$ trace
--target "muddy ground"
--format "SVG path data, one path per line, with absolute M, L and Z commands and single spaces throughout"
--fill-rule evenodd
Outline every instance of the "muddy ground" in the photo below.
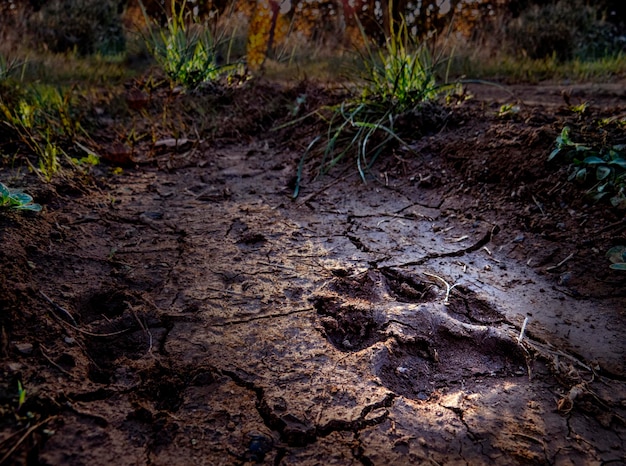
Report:
M 297 165 L 310 133 L 304 127 L 269 133 L 270 120 L 244 135 L 236 132 L 179 149 L 166 146 L 115 176 L 103 165 L 92 183 L 66 182 L 32 190 L 46 209 L 40 214 L 1 213 L 1 325 L 1 464 L 90 465 L 273 464 L 277 465 L 488 464 L 626 464 L 626 274 L 609 270 L 604 251 L 626 241 L 624 212 L 586 199 L 583 189 L 567 182 L 567 167 L 545 162 L 564 123 L 573 126 L 578 136 L 624 144 L 623 125 L 606 126 L 603 134 L 594 122 L 602 118 L 625 119 L 626 89 L 624 82 L 610 85 L 468 86 L 469 100 L 445 107 L 436 125 L 417 128 L 411 151 L 397 147 L 378 162 L 365 185 L 351 162 L 313 180 L 314 166 L 307 166 L 299 198 L 291 199 Z M 562 95 L 564 88 L 570 100 L 590 104 L 584 116 L 568 110 Z M 515 112 L 499 116 L 502 103 L 519 105 Z M 278 95 L 292 100 L 296 94 L 268 86 Z M 27 393 L 19 410 L 18 380 Z

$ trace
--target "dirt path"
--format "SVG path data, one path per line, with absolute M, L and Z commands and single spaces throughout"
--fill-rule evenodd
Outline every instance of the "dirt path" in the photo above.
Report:
M 459 165 L 458 145 L 501 143 L 497 150 L 525 150 L 524 143 L 489 139 L 501 123 L 488 120 L 461 125 L 455 132 L 436 134 L 417 143 L 423 158 L 394 171 L 384 164 L 366 186 L 350 171 L 308 183 L 300 199 L 292 202 L 289 189 L 298 155 L 265 142 L 163 156 L 179 168 L 168 170 L 147 166 L 119 177 L 103 193 L 65 193 L 43 219 L 18 220 L 39 226 L 17 238 L 3 231 L 12 248 L 3 258 L 25 267 L 7 274 L 2 285 L 16 296 L 3 301 L 8 309 L 28 303 L 22 323 L 6 324 L 3 397 L 12 400 L 12 380 L 23 379 L 29 398 L 24 408 L 40 415 L 41 424 L 7 461 L 34 464 L 281 464 L 623 464 L 626 460 L 626 326 L 623 281 L 590 284 L 584 264 L 592 247 L 540 235 L 520 225 L 511 209 L 536 208 L 529 215 L 546 224 L 551 204 L 538 207 L 527 197 L 490 204 L 500 190 L 516 189 L 516 179 L 466 188 L 452 167 L 471 177 L 473 165 Z M 4 449 L 16 444 L 15 429 L 5 420 Z M 517 136 L 537 132 L 531 120 Z M 580 219 L 566 209 L 554 215 Z

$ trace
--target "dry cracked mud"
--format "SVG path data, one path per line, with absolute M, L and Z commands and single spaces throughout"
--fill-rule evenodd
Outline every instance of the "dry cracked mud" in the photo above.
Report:
M 419 143 L 423 158 L 401 171 L 382 165 L 375 179 L 363 185 L 355 170 L 309 182 L 300 198 L 292 201 L 289 187 L 300 155 L 288 147 L 262 141 L 250 144 L 197 148 L 182 154 L 170 154 L 116 178 L 103 191 L 61 193 L 42 217 L 3 219 L 5 277 L 2 288 L 11 292 L 2 305 L 24 317 L 3 323 L 2 398 L 13 404 L 13 382 L 21 379 L 29 394 L 23 410 L 40 415 L 33 429 L 20 429 L 3 417 L 3 460 L 9 464 L 227 465 L 242 464 L 306 465 L 459 464 L 624 464 L 626 460 L 626 327 L 623 278 L 593 282 L 584 266 L 595 246 L 570 243 L 578 258 L 559 264 L 570 250 L 559 238 L 549 239 L 517 221 L 511 209 L 542 219 L 530 196 L 493 204 L 489 191 L 499 185 L 479 184 L 468 191 L 454 170 L 464 144 L 469 158 L 492 142 L 487 136 L 505 122 L 489 119 L 437 133 Z M 549 107 L 549 102 L 533 103 L 528 96 L 529 119 Z M 610 108 L 623 109 L 624 95 L 612 92 Z M 499 96 L 486 95 L 480 103 L 497 109 Z M 468 177 L 477 166 L 464 162 L 455 168 Z M 508 192 L 520 185 L 514 178 L 501 183 Z M 549 153 L 549 137 L 536 144 Z

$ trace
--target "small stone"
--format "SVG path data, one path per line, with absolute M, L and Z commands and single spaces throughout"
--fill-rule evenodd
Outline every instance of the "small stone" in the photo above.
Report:
M 572 273 L 566 272 L 562 274 L 561 274 L 558 280 L 558 285 L 559 285 L 563 286 L 568 284 L 571 279 L 572 275 L 570 274 Z
M 10 362 L 12 363 L 8 363 L 7 367 L 10 372 L 15 373 L 19 372 L 22 368 L 23 367 L 22 364 L 15 362 Z
M 26 355 L 28 355 L 32 354 L 33 350 L 33 345 L 29 343 L 15 343 L 15 347 L 19 353 Z

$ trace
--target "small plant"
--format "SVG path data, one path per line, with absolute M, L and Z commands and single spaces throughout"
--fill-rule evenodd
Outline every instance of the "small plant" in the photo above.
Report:
M 0 183 L 0 207 L 6 208 L 10 208 L 18 210 L 26 210 L 38 212 L 42 209 L 41 205 L 33 203 L 33 197 L 20 191 L 10 189 L 2 183 Z
M 61 156 L 66 156 L 63 146 L 72 146 L 80 136 L 85 134 L 75 113 L 75 106 L 73 100 L 73 92 L 47 86 L 32 86 L 26 91 L 21 92 L 17 97 L 0 95 L 0 120 L 7 131 L 3 143 L 21 146 L 25 146 L 37 158 L 36 162 L 26 161 L 31 168 L 48 181 L 61 169 Z
M 363 77 L 365 84 L 360 95 L 333 106 L 326 106 L 283 126 L 294 124 L 314 115 L 327 126 L 326 133 L 315 137 L 303 155 L 298 168 L 294 198 L 298 196 L 304 161 L 311 152 L 321 153 L 320 175 L 326 173 L 347 155 L 354 155 L 360 177 L 365 183 L 366 174 L 380 155 L 394 143 L 408 147 L 401 134 L 403 122 L 419 119 L 424 103 L 433 100 L 447 90 L 457 88 L 456 84 L 437 84 L 435 71 L 437 63 L 432 57 L 424 43 L 416 43 L 409 32 L 406 22 L 402 21 L 399 25 L 392 26 L 390 35 L 385 45 L 375 52 L 370 44 L 362 27 L 361 31 L 365 44 L 365 53 L 361 54 L 365 71 Z M 318 148 L 320 141 L 324 146 Z
M 17 410 L 19 411 L 24 404 L 26 400 L 26 390 L 23 386 L 21 382 L 21 381 L 18 380 L 17 384 L 18 388 L 18 406 Z
M 626 270 L 626 246 L 615 246 L 607 251 L 606 256 L 611 262 L 610 268 L 616 270 Z
M 510 117 L 510 116 L 518 114 L 520 111 L 520 106 L 515 104 L 507 103 L 505 104 L 501 105 L 497 114 L 498 118 L 503 118 Z
M 584 114 L 585 114 L 588 108 L 588 104 L 587 102 L 583 102 L 577 105 L 571 105 L 569 108 L 572 112 L 582 116 Z
M 171 5 L 171 15 L 168 19 L 166 27 L 157 31 L 157 27 L 149 18 L 145 9 L 142 4 L 142 10 L 148 26 L 149 37 L 145 38 L 148 49 L 159 65 L 171 80 L 176 83 L 188 88 L 193 88 L 204 82 L 213 82 L 222 76 L 238 69 L 238 65 L 228 65 L 222 66 L 219 62 L 218 46 L 220 41 L 215 39 L 208 25 L 188 20 L 185 14 L 186 0 L 179 6 L 172 0 Z
M 620 208 L 626 208 L 626 145 L 617 145 L 596 149 L 584 144 L 573 142 L 570 137 L 570 128 L 566 126 L 562 130 L 560 135 L 556 139 L 556 147 L 547 158 L 549 162 L 562 154 L 567 161 L 571 163 L 572 169 L 569 180 L 581 183 L 590 183 L 594 185 L 587 191 L 595 201 L 611 195 L 610 201 L 613 206 Z

